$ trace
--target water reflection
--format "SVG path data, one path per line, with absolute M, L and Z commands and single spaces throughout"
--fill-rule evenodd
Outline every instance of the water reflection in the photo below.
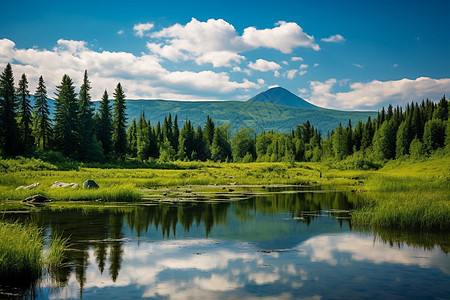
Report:
M 450 278 L 450 262 L 447 254 L 448 234 L 418 235 L 394 232 L 363 230 L 353 231 L 347 212 L 352 209 L 352 194 L 319 191 L 305 192 L 281 191 L 243 201 L 224 203 L 190 203 L 83 210 L 45 211 L 32 215 L 26 220 L 47 229 L 48 236 L 58 231 L 71 240 L 64 267 L 51 272 L 50 280 L 42 280 L 37 298 L 81 298 L 86 296 L 100 298 L 208 298 L 269 298 L 294 299 L 312 297 L 340 298 L 383 297 L 401 292 L 406 296 L 446 296 L 450 291 L 446 284 Z

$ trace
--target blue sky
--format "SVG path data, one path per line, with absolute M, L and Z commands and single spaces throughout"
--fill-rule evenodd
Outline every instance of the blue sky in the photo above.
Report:
M 244 100 L 273 86 L 281 86 L 319 106 L 348 110 L 376 110 L 389 103 L 403 105 L 407 102 L 428 98 L 438 100 L 445 94 L 450 94 L 450 1 L 280 1 L 127 1 L 57 1 L 11 1 L 2 3 L 3 14 L 0 20 L 0 65 L 12 64 L 16 80 L 22 72 L 28 74 L 30 89 L 34 91 L 38 77 L 43 74 L 51 97 L 63 74 L 69 74 L 79 87 L 83 72 L 87 68 L 93 88 L 92 95 L 94 100 L 98 100 L 105 89 L 111 94 L 117 82 L 121 82 L 129 99 L 218 100 Z

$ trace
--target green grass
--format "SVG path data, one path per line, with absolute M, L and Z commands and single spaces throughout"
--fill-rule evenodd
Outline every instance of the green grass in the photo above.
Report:
M 42 271 L 43 267 L 49 267 L 59 265 L 62 261 L 67 241 L 60 236 L 55 236 L 52 240 L 48 249 L 44 252 L 44 239 L 42 230 L 31 224 L 24 225 L 17 223 L 8 223 L 0 220 L 0 277 L 4 280 L 9 280 L 34 279 L 38 278 Z
M 378 170 L 354 170 L 325 163 L 250 163 L 172 162 L 173 169 L 131 169 L 79 167 L 74 170 L 59 170 L 53 165 L 36 160 L 29 160 L 21 158 L 17 160 L 0 161 L 6 168 L 0 169 L 0 201 L 6 199 L 21 200 L 31 195 L 39 193 L 57 201 L 74 200 L 92 201 L 99 199 L 111 202 L 140 201 L 143 191 L 172 187 L 225 185 L 233 184 L 240 185 L 301 184 L 317 184 L 330 188 L 356 191 L 361 197 L 352 216 L 353 224 L 374 226 L 434 230 L 450 230 L 450 192 L 450 158 L 446 156 L 434 156 L 425 161 L 415 161 L 407 159 L 391 161 Z M 101 187 L 96 190 L 89 190 L 66 188 L 49 188 L 56 181 L 81 183 L 88 179 L 94 179 Z M 41 186 L 32 190 L 14 190 L 18 185 L 28 185 L 39 181 Z M 11 207 L 10 201 L 2 201 L 1 208 Z
M 426 162 L 413 163 L 406 161 L 401 162 L 395 161 L 389 163 L 383 168 L 369 175 L 364 187 L 367 192 L 363 194 L 363 204 L 352 214 L 352 223 L 358 225 L 367 225 L 379 227 L 394 227 L 408 229 L 437 230 L 441 231 L 450 229 L 450 160 L 447 156 L 443 158 L 432 158 Z

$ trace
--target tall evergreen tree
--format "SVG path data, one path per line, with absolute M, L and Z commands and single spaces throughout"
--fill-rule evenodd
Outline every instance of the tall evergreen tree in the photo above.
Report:
M 33 121 L 34 128 L 35 144 L 45 150 L 49 147 L 50 139 L 52 131 L 49 106 L 47 100 L 47 92 L 46 88 L 45 83 L 42 76 L 39 76 L 38 86 L 35 93 L 35 99 Z
M 175 118 L 173 123 L 172 140 L 172 147 L 174 148 L 175 152 L 177 152 L 179 147 L 179 139 L 180 131 L 178 126 L 178 122 L 177 115 L 175 115 Z
M 28 89 L 28 81 L 26 75 L 22 73 L 21 81 L 20 79 L 17 91 L 17 95 L 19 102 L 18 121 L 19 119 L 18 125 L 20 138 L 19 143 L 19 153 L 24 153 L 29 152 L 33 147 L 34 143 L 34 139 L 32 133 L 32 107 L 30 103 L 30 93 Z
M 126 130 L 126 122 L 127 118 L 126 115 L 125 94 L 120 83 L 118 83 L 114 92 L 113 115 L 113 135 L 112 133 L 113 148 L 115 152 L 119 157 L 123 157 L 126 153 L 126 137 L 127 139 Z
M 57 89 L 55 101 L 55 115 L 54 140 L 55 148 L 63 153 L 65 155 L 77 159 L 79 154 L 78 152 L 79 148 L 79 125 L 78 127 L 79 105 L 76 97 L 75 88 L 72 80 L 66 73 L 63 77 L 61 85 L 57 86 Z
M 129 128 L 128 127 L 127 138 L 127 150 L 128 154 L 132 157 L 137 157 L 138 148 L 137 131 L 137 127 L 135 118 L 133 118 L 132 122 Z
M 228 136 L 228 126 L 219 126 L 214 129 L 214 133 L 213 142 L 211 148 L 211 158 L 215 161 L 225 161 L 231 158 L 232 154 L 231 147 Z
M 88 78 L 87 71 L 85 71 L 84 74 L 83 83 L 81 86 L 79 96 L 79 117 L 78 115 L 79 123 L 79 134 L 80 140 L 79 155 L 81 160 L 85 160 L 89 158 L 88 157 L 89 148 L 93 147 L 92 142 L 92 137 L 94 134 L 94 125 L 93 121 L 94 109 L 92 105 L 91 98 L 89 92 L 91 89 L 90 82 Z
M 207 119 L 203 132 L 203 133 L 210 146 L 212 145 L 214 135 L 215 127 L 215 126 L 212 120 L 208 114 Z
M 100 105 L 99 112 L 100 116 L 99 121 L 99 126 L 97 136 L 98 140 L 101 142 L 104 154 L 111 154 L 112 148 L 112 115 L 110 103 L 107 92 L 105 89 Z
M 11 156 L 16 155 L 18 150 L 18 128 L 16 120 L 16 109 L 17 103 L 15 91 L 13 73 L 11 65 L 8 63 L 0 77 L 0 148 L 3 152 L 4 155 Z
M 362 136 L 361 147 L 363 150 L 367 149 L 372 143 L 374 132 L 373 124 L 369 115 L 367 122 L 364 125 L 364 127 Z

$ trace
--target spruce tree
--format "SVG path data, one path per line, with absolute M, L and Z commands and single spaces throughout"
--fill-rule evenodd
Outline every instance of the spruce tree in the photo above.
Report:
M 79 123 L 80 144 L 79 151 L 80 159 L 84 160 L 88 159 L 88 153 L 93 152 L 88 149 L 95 146 L 92 143 L 92 137 L 94 134 L 94 124 L 93 120 L 94 110 L 89 92 L 91 89 L 90 82 L 88 78 L 87 71 L 85 71 L 84 74 L 83 83 L 81 86 L 79 96 L 79 113 L 78 117 Z
M 215 126 L 212 120 L 208 114 L 207 119 L 203 132 L 203 133 L 210 146 L 212 145 L 214 135 L 215 127 Z
M 78 160 L 79 154 L 78 152 L 79 148 L 79 123 L 78 125 L 79 117 L 79 104 L 76 97 L 75 88 L 72 80 L 66 73 L 63 77 L 61 85 L 57 86 L 57 89 L 55 101 L 55 115 L 54 138 L 54 142 L 56 150 L 60 151 L 65 155 Z
M 48 149 L 52 132 L 49 106 L 47 100 L 47 92 L 45 84 L 42 76 L 39 76 L 38 86 L 35 93 L 35 99 L 33 120 L 34 130 L 35 144 L 44 150 Z
M 112 116 L 110 102 L 108 98 L 108 94 L 105 89 L 100 105 L 99 112 L 99 123 L 97 137 L 100 142 L 101 142 L 104 154 L 106 155 L 111 154 L 112 150 Z
M 172 140 L 172 147 L 174 148 L 175 152 L 177 152 L 179 147 L 179 139 L 180 131 L 178 126 L 178 122 L 177 115 L 175 115 L 175 118 L 173 123 Z
M 34 143 L 34 139 L 32 133 L 32 107 L 30 103 L 30 93 L 28 89 L 28 81 L 26 75 L 22 73 L 21 81 L 20 79 L 17 91 L 17 95 L 19 102 L 18 121 L 19 119 L 18 125 L 20 138 L 19 143 L 19 153 L 28 153 L 32 150 Z
M 126 115 L 125 94 L 120 83 L 118 83 L 113 94 L 114 98 L 113 109 L 113 132 L 112 137 L 113 147 L 115 154 L 122 158 L 125 156 L 127 148 L 126 145 L 127 136 L 126 133 L 126 122 L 127 118 Z
M 8 63 L 0 77 L 0 148 L 5 156 L 11 156 L 17 155 L 18 147 L 18 128 L 16 120 L 16 109 L 17 103 L 15 92 L 13 72 L 10 64 Z
M 127 135 L 127 150 L 128 154 L 132 157 L 137 157 L 138 148 L 137 131 L 137 127 L 135 118 L 133 118 L 132 122 L 128 130 Z

